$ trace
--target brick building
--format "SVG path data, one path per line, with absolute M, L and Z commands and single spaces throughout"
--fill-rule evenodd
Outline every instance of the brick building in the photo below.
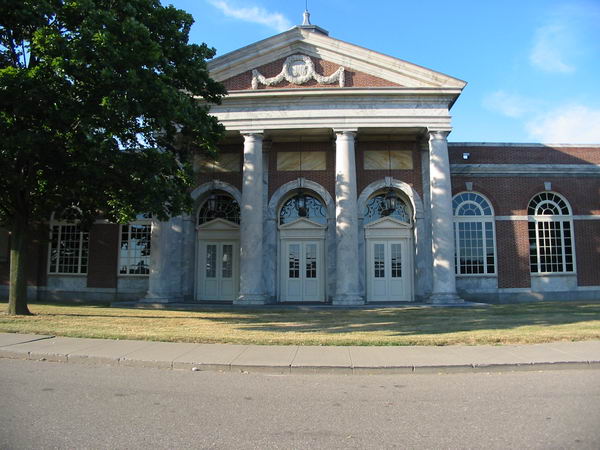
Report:
M 140 215 L 140 220 L 123 226 L 99 221 L 86 233 L 73 223 L 52 222 L 51 243 L 31 244 L 30 295 L 43 299 L 148 300 L 162 302 L 233 302 L 239 304 L 294 302 L 349 304 L 422 301 L 445 303 L 471 299 L 490 301 L 599 298 L 600 292 L 600 146 L 520 144 L 447 143 L 451 122 L 450 111 L 466 82 L 329 37 L 326 31 L 305 21 L 301 26 L 214 59 L 209 65 L 212 76 L 226 86 L 230 95 L 211 110 L 227 128 L 219 162 L 196 160 L 197 185 L 191 194 L 196 206 L 193 214 L 161 222 Z M 8 271 L 6 235 L 0 245 L 0 280 L 7 293 Z

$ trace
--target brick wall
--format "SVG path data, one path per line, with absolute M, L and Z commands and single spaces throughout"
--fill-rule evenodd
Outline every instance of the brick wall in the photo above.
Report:
M 528 221 L 496 221 L 496 232 L 498 267 L 498 288 L 530 288 L 529 248 L 528 235 Z
M 115 288 L 117 284 L 118 249 L 120 226 L 115 224 L 95 224 L 90 228 L 89 247 L 89 257 L 87 281 L 87 286 L 95 288 Z
M 361 72 L 346 69 L 344 74 L 345 78 L 345 87 L 393 87 L 399 85 L 393 82 Z M 251 90 L 252 74 L 250 70 L 221 82 L 228 91 L 243 90 Z M 328 88 L 339 87 L 339 83 L 327 84 L 321 84 L 314 80 L 311 80 L 301 85 L 295 85 L 284 80 L 275 86 L 268 86 L 260 85 L 259 89 L 305 88 L 310 87 L 320 88 L 324 87 Z M 286 58 L 283 58 L 256 68 L 260 73 L 267 78 L 274 77 L 280 73 Z M 311 58 L 314 64 L 316 73 L 325 76 L 329 76 L 337 71 L 340 65 L 316 58 Z
M 484 177 L 452 176 L 453 195 L 465 190 L 465 181 L 473 182 L 473 190 L 485 194 L 493 204 L 496 215 L 527 215 L 527 207 L 529 202 L 534 195 L 544 191 L 544 182 L 549 180 L 552 184 L 552 190 L 563 195 L 571 205 L 574 215 L 600 215 L 600 179 L 589 177 L 522 177 L 513 176 L 509 177 Z
M 600 164 L 600 148 L 587 147 L 533 146 L 503 146 L 500 144 L 497 146 L 470 146 L 450 145 L 449 150 L 450 162 L 453 164 Z M 470 153 L 469 160 L 463 160 L 461 155 L 465 152 Z
M 596 286 L 600 285 L 600 220 L 579 220 L 574 222 L 574 230 L 576 249 L 577 274 L 579 286 Z

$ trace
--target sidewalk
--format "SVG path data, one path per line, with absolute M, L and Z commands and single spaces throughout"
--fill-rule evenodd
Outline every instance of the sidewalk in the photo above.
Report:
M 55 337 L 51 336 L 0 333 L 0 358 L 24 359 L 63 362 L 91 365 L 109 365 L 191 370 L 211 370 L 245 372 L 263 372 L 280 374 L 297 373 L 381 374 L 404 373 L 433 373 L 573 369 L 589 368 L 600 369 L 600 341 L 566 342 L 529 345 L 428 347 L 424 346 L 373 347 L 275 346 L 175 343 Z

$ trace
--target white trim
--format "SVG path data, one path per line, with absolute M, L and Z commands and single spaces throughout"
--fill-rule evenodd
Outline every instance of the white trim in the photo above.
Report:
M 563 201 L 569 212 L 569 215 L 529 215 L 527 224 L 534 223 L 536 252 L 536 264 L 538 271 L 532 272 L 531 254 L 528 255 L 531 276 L 566 275 L 577 275 L 576 254 L 576 246 L 574 224 L 572 217 L 572 208 L 569 201 L 563 195 L 553 191 L 548 191 L 544 192 L 540 192 L 532 196 L 527 204 L 527 209 L 529 210 L 531 203 L 539 196 L 551 194 Z M 540 230 L 540 223 L 556 222 L 560 224 L 560 253 L 562 261 L 562 270 L 558 271 L 546 272 L 541 271 L 542 261 L 541 262 Z M 564 230 L 565 221 L 569 223 L 571 246 L 571 262 L 572 270 L 567 270 L 566 252 Z M 536 212 L 539 204 L 546 202 L 554 204 L 558 210 L 561 210 L 560 205 L 554 201 L 549 199 L 544 199 L 536 203 Z M 528 240 L 531 247 L 531 238 L 528 225 Z M 552 249 L 559 247 L 551 246 Z
M 208 195 L 212 190 L 220 190 L 229 193 L 241 206 L 241 192 L 234 186 L 228 183 L 218 180 L 214 180 L 202 184 L 197 187 L 192 191 L 190 195 L 194 201 L 198 203 L 202 203 L 203 197 Z M 197 219 L 197 212 L 195 215 Z
M 498 221 L 528 221 L 535 216 L 517 215 L 512 216 L 497 216 L 494 218 Z M 588 220 L 600 220 L 600 215 L 575 215 L 571 216 L 557 216 L 560 217 L 569 217 L 575 220 L 579 220 L 583 221 Z
M 544 176 L 600 176 L 600 164 L 450 164 L 450 170 L 452 175 L 489 176 L 506 176 L 515 175 L 531 177 Z
M 387 187 L 392 187 L 400 191 L 408 198 L 412 210 L 413 220 L 421 219 L 424 217 L 423 210 L 423 203 L 418 193 L 409 184 L 391 177 L 386 177 L 382 180 L 377 180 L 371 183 L 363 189 L 357 200 L 358 212 L 358 219 L 360 220 L 364 219 L 364 211 L 369 198 L 378 191 Z
M 288 199 L 291 191 L 302 188 L 308 191 L 312 191 L 318 195 L 325 204 L 327 211 L 327 219 L 335 218 L 335 203 L 329 192 L 321 185 L 313 181 L 302 178 L 298 178 L 282 185 L 272 194 L 268 204 L 267 215 L 267 220 L 275 220 L 278 225 L 279 210 Z
M 575 220 L 600 220 L 600 215 L 574 215 L 571 217 Z
M 377 87 L 373 88 L 363 87 L 347 87 L 343 89 L 326 87 L 315 87 L 313 88 L 288 88 L 261 90 L 247 90 L 233 91 L 229 93 L 226 98 L 230 101 L 238 99 L 257 98 L 285 98 L 288 102 L 290 97 L 316 97 L 320 98 L 324 96 L 343 97 L 367 97 L 374 96 L 376 97 L 385 96 L 398 101 L 410 102 L 418 99 L 427 98 L 431 100 L 431 96 L 437 96 L 438 100 L 448 102 L 448 97 L 460 94 L 461 90 L 454 88 L 410 87 Z M 202 101 L 203 97 L 195 95 L 195 99 Z
M 526 215 L 515 215 L 513 216 L 495 216 L 495 220 L 498 221 L 528 221 L 528 216 Z
M 487 202 L 487 206 L 490 208 L 491 214 L 487 215 L 483 214 L 483 209 L 480 204 L 472 200 L 463 200 L 456 209 L 460 208 L 463 204 L 468 203 L 475 204 L 480 210 L 483 215 L 477 216 L 457 216 L 453 205 L 454 238 L 455 240 L 455 270 L 456 276 L 467 277 L 490 276 L 497 276 L 498 270 L 498 257 L 494 210 L 493 206 L 489 199 L 483 194 L 477 191 L 462 191 L 452 196 L 452 205 L 454 202 L 455 198 L 463 194 L 472 194 L 480 197 Z M 483 263 L 484 273 L 471 274 L 460 272 L 460 246 L 459 223 L 482 223 L 482 239 Z M 486 223 L 491 223 L 492 228 L 493 266 L 493 272 L 487 272 L 488 267 L 487 256 L 487 251 Z

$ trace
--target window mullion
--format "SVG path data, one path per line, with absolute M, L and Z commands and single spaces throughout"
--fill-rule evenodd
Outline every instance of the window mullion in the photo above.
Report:
M 561 219 L 559 222 L 561 241 L 561 255 L 562 269 L 563 273 L 567 273 L 566 266 L 566 257 L 565 246 L 564 227 L 564 223 Z

